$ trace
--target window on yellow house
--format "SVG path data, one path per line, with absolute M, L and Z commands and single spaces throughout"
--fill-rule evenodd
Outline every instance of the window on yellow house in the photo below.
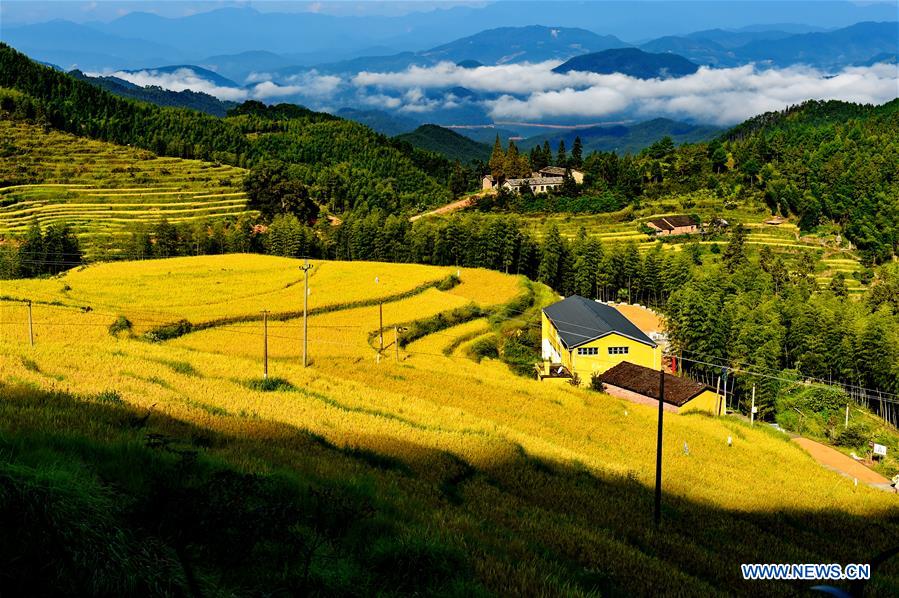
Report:
M 578 349 L 578 355 L 598 355 L 598 348 L 592 347 L 582 347 Z
M 607 352 L 611 355 L 615 355 L 628 354 L 629 348 L 625 346 L 623 347 L 609 347 Z

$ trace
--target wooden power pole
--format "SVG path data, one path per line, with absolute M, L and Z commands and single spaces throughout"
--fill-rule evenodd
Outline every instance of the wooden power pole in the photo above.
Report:
M 264 345 L 263 349 L 264 365 L 264 379 L 268 379 L 268 345 L 267 322 L 267 317 L 268 311 L 263 309 L 263 313 Z
M 755 412 L 756 414 L 755 399 L 756 385 L 754 384 L 752 388 L 751 411 L 751 426 L 754 426 Z
M 303 368 L 307 367 L 308 363 L 308 298 L 309 294 L 308 281 L 309 276 L 307 272 L 313 267 L 306 258 L 304 265 L 299 268 L 304 271 L 304 291 L 303 314 Z
M 32 301 L 28 299 L 28 312 L 29 334 L 30 344 L 33 348 L 34 344 L 33 324 L 32 311 Z
M 399 331 L 398 326 L 394 326 L 394 334 L 395 356 L 395 361 L 399 364 L 399 350 L 398 337 Z
M 665 373 L 663 368 L 660 372 L 659 387 L 657 443 L 655 491 L 654 514 L 654 524 L 656 528 L 660 528 L 661 518 L 661 508 L 662 490 L 661 486 L 662 470 L 662 450 L 663 428 L 664 398 Z
M 383 353 L 384 345 L 383 322 L 383 302 L 379 302 L 379 354 Z

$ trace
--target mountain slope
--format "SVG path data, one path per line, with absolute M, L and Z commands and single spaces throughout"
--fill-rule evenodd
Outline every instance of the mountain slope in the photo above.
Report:
M 466 60 L 474 60 L 487 64 L 503 64 L 513 62 L 537 62 L 554 59 L 564 59 L 586 52 L 625 47 L 626 43 L 611 35 L 599 35 L 583 29 L 534 25 L 525 27 L 504 27 L 486 30 L 474 35 L 456 40 L 420 53 L 425 57 L 435 61 L 448 60 L 454 62 Z
M 572 71 L 591 72 L 601 74 L 621 73 L 634 77 L 644 79 L 677 77 L 695 73 L 698 69 L 697 65 L 682 57 L 675 54 L 655 54 L 646 52 L 636 48 L 619 48 L 574 57 L 552 70 L 558 73 L 567 73 Z
M 339 117 L 361 123 L 382 134 L 392 137 L 415 130 L 422 123 L 407 116 L 374 109 L 358 109 L 345 107 L 334 113 Z
M 795 35 L 780 40 L 751 42 L 735 50 L 743 60 L 758 61 L 766 61 L 777 66 L 785 66 L 797 63 L 802 63 L 822 67 L 837 67 L 865 60 L 879 53 L 896 53 L 899 48 L 899 24 L 895 22 L 863 22 L 835 31 Z
M 563 139 L 567 147 L 571 148 L 575 138 L 580 136 L 585 154 L 592 151 L 609 152 L 613 151 L 619 154 L 635 153 L 649 146 L 663 137 L 668 136 L 677 144 L 705 141 L 713 138 L 721 132 L 719 128 L 709 125 L 698 125 L 660 118 L 631 125 L 615 125 L 594 127 L 530 137 L 518 143 L 521 148 L 527 150 L 548 140 L 553 151 Z
M 485 161 L 490 157 L 491 147 L 485 144 L 477 142 L 451 130 L 432 124 L 426 124 L 419 127 L 414 131 L 396 136 L 396 140 L 408 143 L 415 148 L 440 154 L 453 161 L 458 160 L 464 164 L 474 161 Z

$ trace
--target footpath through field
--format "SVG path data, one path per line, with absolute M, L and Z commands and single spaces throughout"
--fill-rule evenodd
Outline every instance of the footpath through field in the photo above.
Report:
M 426 216 L 446 214 L 469 207 L 474 204 L 476 197 L 467 197 L 440 207 L 428 212 L 412 216 L 409 220 L 413 222 L 421 218 Z
M 852 459 L 852 458 L 828 446 L 803 437 L 796 437 L 792 440 L 808 452 L 814 459 L 827 468 L 875 487 L 887 490 L 892 490 L 888 479 Z

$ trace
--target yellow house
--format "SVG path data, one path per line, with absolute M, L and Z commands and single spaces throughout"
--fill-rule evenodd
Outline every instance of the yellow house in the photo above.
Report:
M 658 407 L 660 388 L 660 375 L 659 371 L 626 362 L 622 362 L 602 374 L 603 391 L 610 395 L 633 402 Z M 700 411 L 716 415 L 723 415 L 725 407 L 722 397 L 714 390 L 706 385 L 687 378 L 680 377 L 665 373 L 663 410 L 680 414 L 695 411 Z
M 612 306 L 574 295 L 545 308 L 542 314 L 542 356 L 545 362 L 561 366 L 570 373 L 578 375 L 582 382 L 588 382 L 594 373 L 602 373 L 620 363 L 626 361 L 657 370 L 661 370 L 661 351 L 658 345 L 622 314 Z

